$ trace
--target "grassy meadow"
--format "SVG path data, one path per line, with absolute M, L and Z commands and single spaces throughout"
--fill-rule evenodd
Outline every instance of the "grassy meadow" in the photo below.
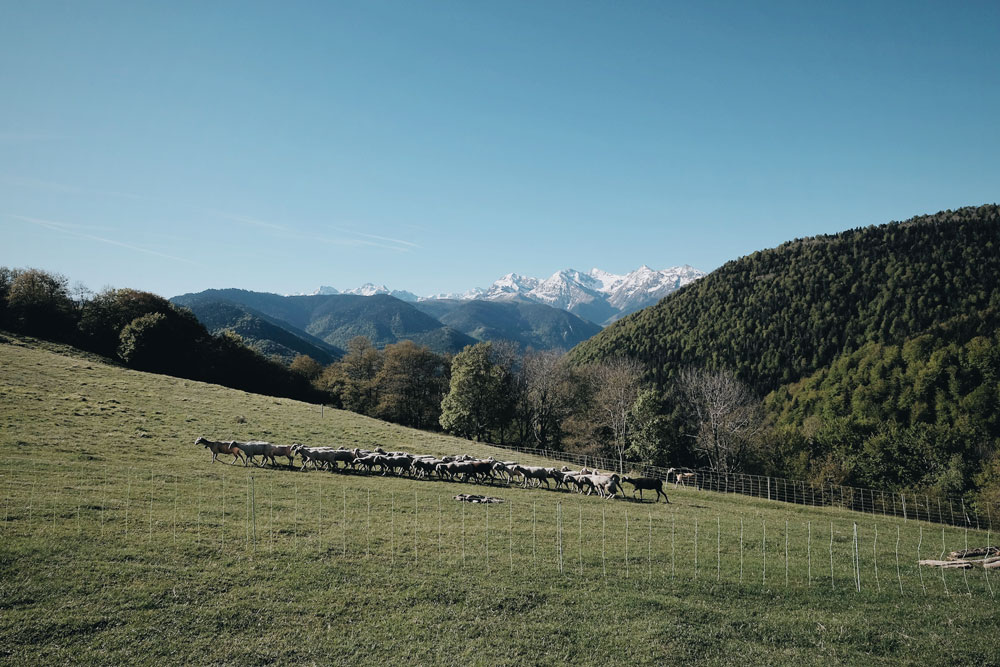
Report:
M 995 535 L 930 524 L 683 489 L 668 489 L 671 504 L 598 499 L 564 492 L 212 463 L 209 451 L 192 443 L 198 437 L 400 449 L 431 454 L 467 453 L 538 464 L 538 459 L 446 436 L 420 432 L 341 411 L 119 368 L 71 350 L 5 334 L 0 347 L 0 656 L 4 663 L 172 663 L 469 664 L 774 663 L 998 664 L 1000 657 L 995 594 L 1000 574 L 918 569 L 916 558 L 995 541 Z M 451 499 L 462 492 L 492 494 L 506 503 L 474 506 Z

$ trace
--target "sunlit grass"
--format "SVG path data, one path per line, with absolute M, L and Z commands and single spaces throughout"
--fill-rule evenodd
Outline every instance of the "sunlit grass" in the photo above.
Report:
M 192 445 L 197 436 L 400 449 L 437 454 L 465 452 L 511 459 L 509 452 L 449 437 L 418 432 L 348 413 L 171 378 L 138 373 L 44 350 L 0 344 L 0 494 L 0 566 L 0 654 L 9 662 L 267 662 L 496 664 L 501 663 L 740 662 L 761 663 L 898 662 L 991 664 L 996 658 L 995 575 L 916 568 L 917 555 L 937 558 L 944 551 L 994 540 L 994 535 L 825 508 L 812 508 L 683 489 L 668 489 L 672 504 L 610 501 L 561 492 L 345 474 L 211 464 L 209 451 Z M 485 493 L 507 501 L 497 505 L 471 505 L 451 500 L 459 492 Z

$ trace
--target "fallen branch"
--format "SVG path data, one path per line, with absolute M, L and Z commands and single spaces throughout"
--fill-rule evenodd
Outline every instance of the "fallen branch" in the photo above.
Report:
M 1000 556 L 1000 547 L 994 546 L 975 548 L 951 552 L 948 556 L 948 560 L 966 560 L 972 558 L 983 557 Z
M 938 560 L 928 560 L 919 560 L 917 564 L 924 566 L 939 567 L 943 569 L 970 569 L 974 567 L 973 563 L 968 561 Z
M 1000 556 L 991 556 L 983 558 L 959 558 L 953 557 L 955 553 L 966 553 L 970 554 L 983 555 L 995 552 L 994 546 L 987 549 L 974 549 L 961 552 L 952 552 L 948 560 L 936 560 L 930 559 L 917 561 L 920 566 L 939 567 L 945 569 L 970 569 L 978 566 L 987 569 L 993 569 L 1000 568 Z

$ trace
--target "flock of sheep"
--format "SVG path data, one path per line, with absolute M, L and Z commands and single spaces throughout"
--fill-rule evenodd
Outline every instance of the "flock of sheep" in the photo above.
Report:
M 595 492 L 605 499 L 616 498 L 619 492 L 625 497 L 623 482 L 633 486 L 633 499 L 637 491 L 641 502 L 645 490 L 656 491 L 655 503 L 661 496 L 669 503 L 660 479 L 606 474 L 586 468 L 575 471 L 565 467 L 560 468 L 521 465 L 515 461 L 498 461 L 493 458 L 479 459 L 466 455 L 439 457 L 401 452 L 387 452 L 380 448 L 370 450 L 323 447 L 308 447 L 300 444 L 276 445 L 261 441 L 215 441 L 200 437 L 194 442 L 211 450 L 213 463 L 222 454 L 234 456 L 231 465 L 239 461 L 260 466 L 269 462 L 276 467 L 278 457 L 287 459 L 289 468 L 294 465 L 296 456 L 302 459 L 301 470 L 311 467 L 320 469 L 401 475 L 430 479 L 433 475 L 442 480 L 484 483 L 519 483 L 523 487 L 544 485 L 551 490 L 550 480 L 555 482 L 555 490 L 561 487 L 590 495 Z

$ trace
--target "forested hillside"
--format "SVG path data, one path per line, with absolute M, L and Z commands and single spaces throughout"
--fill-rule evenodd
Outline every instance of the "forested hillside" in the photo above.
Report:
M 923 216 L 902 222 L 794 241 L 735 260 L 656 305 L 623 320 L 571 351 L 570 358 L 577 365 L 621 356 L 641 361 L 661 415 L 654 447 L 641 454 L 693 465 L 715 464 L 716 459 L 775 475 L 881 488 L 916 489 L 939 496 L 978 492 L 980 498 L 1000 499 L 1000 418 L 1000 208 L 991 205 Z
M 325 365 L 333 362 L 344 354 L 342 350 L 285 323 L 266 316 L 244 305 L 230 302 L 206 299 L 189 302 L 187 306 L 207 329 L 215 335 L 229 330 L 240 336 L 245 344 L 267 357 L 276 357 L 289 364 L 297 355 L 306 355 Z
M 912 218 L 905 222 L 845 231 L 839 234 L 800 239 L 729 262 L 711 274 L 667 297 L 658 304 L 623 319 L 571 351 L 572 360 L 582 362 L 623 354 L 646 363 L 656 384 L 662 386 L 686 366 L 728 367 L 760 393 L 800 379 L 868 343 L 898 343 L 948 319 L 1000 305 L 1000 209 L 995 204 Z

